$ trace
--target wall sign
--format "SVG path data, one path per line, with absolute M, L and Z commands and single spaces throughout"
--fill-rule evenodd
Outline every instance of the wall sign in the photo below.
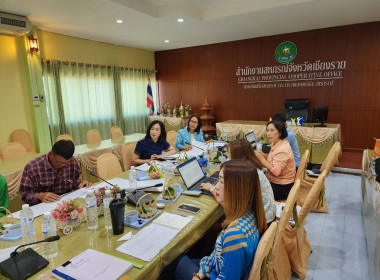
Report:
M 297 54 L 297 48 L 294 43 L 287 41 L 278 45 L 275 51 L 275 58 L 281 65 L 258 67 L 253 67 L 249 66 L 241 67 L 240 66 L 236 69 L 236 73 L 238 85 L 242 85 L 245 89 L 264 88 L 281 88 L 304 87 L 334 86 L 334 80 L 343 78 L 343 71 L 346 67 L 346 61 L 322 61 L 318 60 L 313 62 L 306 61 L 300 64 L 296 64 L 292 63 Z
M 296 45 L 293 42 L 287 41 L 285 42 L 284 42 L 279 45 L 278 46 L 275 51 L 275 57 L 278 62 L 284 64 L 291 63 L 289 62 L 293 61 L 297 54 L 297 49 Z

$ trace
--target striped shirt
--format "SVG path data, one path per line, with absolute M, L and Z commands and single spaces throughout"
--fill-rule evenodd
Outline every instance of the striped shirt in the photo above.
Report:
M 51 192 L 60 195 L 67 193 L 78 188 L 80 181 L 79 177 L 81 173 L 81 170 L 75 158 L 73 156 L 70 161 L 60 169 L 56 170 L 52 167 L 48 159 L 48 153 L 32 160 L 25 166 L 22 177 L 20 187 L 20 193 L 24 202 L 33 205 L 42 202 L 36 198 L 38 194 L 44 192 Z
M 210 278 L 212 280 L 231 280 L 246 279 L 251 268 L 259 240 L 259 235 L 253 211 L 251 210 L 245 215 L 233 223 L 220 233 L 217 239 L 214 250 L 211 255 L 203 258 L 200 263 L 203 274 Z

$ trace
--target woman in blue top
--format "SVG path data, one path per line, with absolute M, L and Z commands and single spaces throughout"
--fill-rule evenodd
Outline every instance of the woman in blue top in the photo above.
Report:
M 166 151 L 165 156 L 171 155 L 175 153 L 175 148 L 171 146 L 166 140 L 166 132 L 164 124 L 158 120 L 154 120 L 149 124 L 145 138 L 137 143 L 132 160 L 132 164 L 138 165 L 149 162 L 156 159 L 163 158 L 162 151 Z
M 202 125 L 200 117 L 197 115 L 193 115 L 189 118 L 188 125 L 186 127 L 178 131 L 176 143 L 176 148 L 179 150 L 188 150 L 192 149 L 192 146 L 187 143 L 191 143 L 193 139 L 200 142 L 205 142 L 204 138 L 203 137 L 203 133 L 201 129 Z
M 222 164 L 219 176 L 219 180 L 215 187 L 215 191 L 214 195 L 216 199 L 223 207 L 225 212 L 226 218 L 222 224 L 223 229 L 216 241 L 214 250 L 211 255 L 205 257 L 200 260 L 191 259 L 185 255 L 178 258 L 168 267 L 167 274 L 171 268 L 176 280 L 182 280 L 191 279 L 196 280 L 203 279 L 207 277 L 212 280 L 241 280 L 246 279 L 248 275 L 253 262 L 254 257 L 260 237 L 266 230 L 266 222 L 264 209 L 261 194 L 257 169 L 249 160 L 232 160 Z

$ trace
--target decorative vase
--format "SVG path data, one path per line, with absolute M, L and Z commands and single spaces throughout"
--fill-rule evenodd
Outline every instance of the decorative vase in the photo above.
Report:
M 185 116 L 188 117 L 189 115 L 189 111 L 187 109 L 185 112 Z

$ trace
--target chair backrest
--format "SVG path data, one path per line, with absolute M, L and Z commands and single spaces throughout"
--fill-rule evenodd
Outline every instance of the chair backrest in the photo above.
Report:
M 28 154 L 24 145 L 18 142 L 13 142 L 4 144 L 2 150 L 2 156 L 4 161 L 17 159 L 21 157 L 27 156 Z
M 276 246 L 280 246 L 280 244 L 282 241 L 282 237 L 284 233 L 285 229 L 288 224 L 295 204 L 298 197 L 298 195 L 300 188 L 300 180 L 297 180 L 293 186 L 286 200 L 284 209 L 282 212 L 279 223 L 278 230 L 274 244 L 274 251 L 276 247 Z
M 307 149 L 304 153 L 301 159 L 296 175 L 295 180 L 299 179 L 303 179 L 305 177 L 305 173 L 307 162 L 309 157 L 310 151 Z
M 56 143 L 57 142 L 61 140 L 69 140 L 73 142 L 75 146 L 75 143 L 71 135 L 67 134 L 61 134 L 63 135 L 58 135 L 56 139 Z
M 263 263 L 268 261 L 267 259 L 271 249 L 273 245 L 275 235 L 276 235 L 278 225 L 276 222 L 272 222 L 270 226 L 265 232 L 263 236 L 261 238 L 257 247 L 252 267 L 249 275 L 248 280 L 259 280 L 261 275 L 261 271 L 264 265 L 270 265 L 267 263 Z
M 167 141 L 170 145 L 176 149 L 176 143 L 177 135 L 177 131 L 172 130 L 167 133 Z
M 102 178 L 109 179 L 113 178 L 123 172 L 121 168 L 120 163 L 116 155 L 112 153 L 107 153 L 100 155 L 97 159 L 97 172 L 98 176 Z M 101 181 L 100 178 L 99 181 Z
M 313 208 L 316 204 L 317 201 L 319 197 L 325 181 L 327 174 L 328 174 L 326 170 L 325 169 L 318 177 L 315 181 L 308 194 L 304 202 L 300 211 L 299 215 L 298 216 L 299 222 L 301 225 L 306 218 L 308 214 Z
M 99 146 L 102 140 L 102 138 L 99 131 L 95 129 L 90 129 L 92 130 L 88 130 L 86 134 L 86 139 L 87 145 L 91 147 L 95 147 Z
M 124 168 L 124 171 L 128 171 L 130 168 L 132 164 L 132 160 L 135 148 L 136 148 L 137 142 L 138 141 L 133 141 L 135 142 L 129 142 L 122 145 L 122 156 Z
M 336 163 L 340 154 L 341 154 L 341 145 L 337 140 L 331 148 L 326 158 L 322 164 L 320 170 L 321 171 L 327 170 L 327 174 L 329 174 Z
M 120 127 L 116 126 L 112 126 L 110 131 L 111 135 L 111 141 L 114 142 L 120 142 L 122 139 L 123 133 Z
M 36 152 L 35 148 L 32 142 L 29 134 L 26 130 L 22 129 L 18 129 L 18 130 L 13 131 L 11 135 L 12 141 L 13 142 L 18 142 L 22 144 L 25 148 L 28 154 L 35 154 Z

